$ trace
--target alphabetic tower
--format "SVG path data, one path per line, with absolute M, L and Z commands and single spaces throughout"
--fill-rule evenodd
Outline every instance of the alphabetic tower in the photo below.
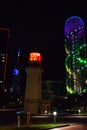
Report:
M 28 64 L 25 70 L 26 72 L 26 76 L 27 74 L 26 79 L 26 87 L 25 94 L 24 107 L 24 111 L 25 113 L 30 112 L 30 114 L 38 114 L 39 110 L 40 110 L 41 100 L 41 83 L 42 85 L 41 76 L 43 71 L 41 66 L 42 62 L 42 55 L 40 53 L 36 52 L 31 52 L 29 55 Z

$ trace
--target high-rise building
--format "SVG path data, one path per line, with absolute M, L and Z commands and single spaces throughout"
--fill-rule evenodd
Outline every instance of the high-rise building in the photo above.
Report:
M 86 76 L 87 68 L 87 52 L 86 54 L 87 48 L 87 44 L 85 42 L 85 28 L 83 20 L 78 16 L 72 16 L 68 18 L 65 22 L 64 30 L 65 38 L 65 49 L 66 55 L 65 60 L 66 76 L 66 89 L 69 94 L 80 93 L 87 92 Z
M 8 82 L 7 84 L 8 78 L 7 80 L 8 74 L 7 72 L 8 68 L 9 54 L 9 49 L 10 35 L 10 29 L 2 28 L 0 28 L 0 92 L 8 91 L 7 90 L 7 86 Z
M 16 62 L 14 66 L 14 68 L 12 72 L 12 85 L 10 87 L 10 91 L 12 94 L 12 92 L 16 94 L 16 95 L 21 93 L 21 69 L 20 56 L 20 50 L 18 47 L 17 54 L 17 58 Z
M 24 73 L 23 72 L 21 64 L 21 59 L 20 61 L 21 54 L 20 47 L 19 49 L 18 47 L 17 51 L 16 55 L 17 54 L 15 58 L 16 58 L 16 60 L 13 68 L 11 72 L 12 74 L 12 80 L 10 81 L 12 81 L 8 89 L 9 91 L 9 100 L 7 106 L 8 104 L 8 107 L 14 108 L 23 107 L 24 93 L 23 89 L 24 85 L 23 82 L 23 78 L 22 78 Z

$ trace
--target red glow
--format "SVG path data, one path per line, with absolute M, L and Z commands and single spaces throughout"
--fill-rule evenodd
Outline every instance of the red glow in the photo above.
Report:
M 6 87 L 4 90 L 5 94 L 7 91 Z
M 10 30 L 8 30 L 8 39 L 10 39 Z
M 29 56 L 29 61 L 33 61 L 42 62 L 42 57 L 40 53 L 36 52 L 31 52 Z
M 10 29 L 8 28 L 0 28 L 0 30 L 7 31 L 8 31 L 8 39 L 10 39 Z
M 0 28 L 0 30 L 9 31 L 11 30 L 8 28 Z

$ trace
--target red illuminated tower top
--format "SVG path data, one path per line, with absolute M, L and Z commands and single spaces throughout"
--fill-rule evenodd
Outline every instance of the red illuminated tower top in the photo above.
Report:
M 42 61 L 42 57 L 41 53 L 33 51 L 33 52 L 30 53 L 28 59 L 29 64 L 32 65 L 41 65 Z

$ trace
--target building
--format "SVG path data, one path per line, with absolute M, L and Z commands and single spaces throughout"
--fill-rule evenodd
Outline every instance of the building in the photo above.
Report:
M 47 81 L 42 81 L 42 98 L 43 100 L 47 99 L 45 100 L 50 100 L 50 101 L 54 100 L 55 97 L 64 96 L 66 95 L 65 82 L 66 81 L 57 81 L 53 80 L 55 81 L 49 80 L 45 80 Z
M 41 113 L 46 114 L 53 113 L 51 112 L 55 110 L 55 105 L 52 103 L 56 101 L 57 107 L 59 103 L 60 105 L 59 99 L 63 99 L 66 94 L 65 83 L 64 81 L 57 81 L 53 80 L 55 81 L 49 80 L 45 80 L 47 81 L 42 81 L 42 95 L 41 93 L 42 97 L 42 104 Z
M 15 93 L 15 95 L 22 93 L 21 92 L 21 68 L 20 55 L 20 50 L 18 47 L 17 53 L 17 57 L 16 62 L 13 69 L 12 74 L 12 85 L 10 87 L 10 91 L 11 93 Z
M 87 92 L 86 78 L 87 68 L 87 55 L 86 50 L 87 52 L 87 44 L 85 42 L 85 30 L 84 21 L 78 16 L 72 16 L 68 18 L 65 22 L 64 30 L 65 38 L 65 49 L 66 55 L 65 60 L 66 76 L 66 87 L 67 93 L 71 94 L 78 93 Z
M 28 64 L 25 69 L 27 77 L 26 75 L 26 85 L 25 94 L 24 107 L 24 111 L 25 113 L 30 112 L 32 114 L 38 114 L 41 110 L 41 101 L 42 103 L 41 97 L 41 93 L 42 89 L 41 91 L 42 85 L 41 87 L 42 81 L 41 77 L 42 75 L 43 70 L 42 67 L 42 55 L 38 52 L 31 52 L 29 55 Z
M 6 92 L 7 90 L 7 86 L 9 85 L 9 81 L 8 76 L 9 78 L 8 70 L 9 72 L 8 68 L 9 64 L 9 48 L 10 44 L 9 46 L 10 42 L 10 29 L 2 28 L 0 28 L 0 92 L 3 93 L 1 92 Z

